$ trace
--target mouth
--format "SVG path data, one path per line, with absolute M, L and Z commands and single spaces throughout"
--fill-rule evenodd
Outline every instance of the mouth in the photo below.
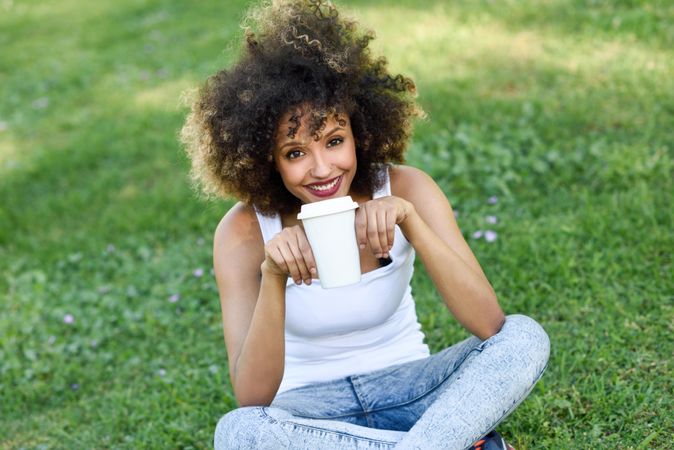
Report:
M 322 183 L 314 183 L 303 186 L 315 196 L 320 197 L 327 197 L 332 195 L 337 192 L 341 184 L 342 179 L 342 175 Z

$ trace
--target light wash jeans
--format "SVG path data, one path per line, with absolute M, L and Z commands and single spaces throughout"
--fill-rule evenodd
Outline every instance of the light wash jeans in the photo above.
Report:
M 429 357 L 379 370 L 297 388 L 278 395 L 269 407 L 243 407 L 227 413 L 217 424 L 214 441 L 216 450 L 225 449 L 308 449 L 397 449 L 466 449 L 490 431 L 526 398 L 546 368 L 549 355 L 549 339 L 542 327 L 535 321 L 523 315 L 509 315 L 500 332 L 483 342 L 474 336 Z

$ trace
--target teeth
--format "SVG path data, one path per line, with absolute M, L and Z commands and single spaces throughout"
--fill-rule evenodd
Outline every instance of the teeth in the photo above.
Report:
M 339 180 L 339 177 L 338 177 L 330 183 L 325 185 L 317 186 L 319 185 L 309 185 L 308 187 L 314 190 L 320 191 L 324 191 L 332 189 L 336 184 Z

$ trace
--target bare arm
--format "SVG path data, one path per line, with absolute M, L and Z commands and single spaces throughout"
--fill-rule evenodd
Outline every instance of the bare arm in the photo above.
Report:
M 451 207 L 444 194 L 430 177 L 420 170 L 402 165 L 391 169 L 392 196 L 367 202 L 357 218 L 357 233 L 361 243 L 366 240 L 375 254 L 387 254 L 391 247 L 393 239 L 393 225 L 397 223 L 405 236 L 415 249 L 446 305 L 459 322 L 469 331 L 482 339 L 486 339 L 499 331 L 504 321 L 504 316 L 493 289 L 472 252 L 465 241 L 455 221 Z
M 267 274 L 263 274 L 260 285 L 260 292 L 246 336 L 242 344 L 232 372 L 232 380 L 237 400 L 241 406 L 265 406 L 269 405 L 278 391 L 284 372 L 285 344 L 284 328 L 285 320 L 285 294 L 286 278 Z
M 434 181 L 422 171 L 409 167 L 398 167 L 392 176 L 395 180 L 393 184 L 404 198 L 411 202 L 414 208 L 401 228 L 407 239 L 411 242 L 448 308 L 462 325 L 469 331 L 482 339 L 486 339 L 499 331 L 505 319 L 494 291 L 474 255 L 467 244 L 460 231 L 447 198 Z
M 262 273 L 261 264 L 264 260 L 264 244 L 254 212 L 239 204 L 232 208 L 217 227 L 214 239 L 214 263 L 216 279 L 220 296 L 225 343 L 227 348 L 231 381 L 237 401 L 241 406 L 256 405 L 268 405 L 274 397 L 282 379 L 284 368 L 285 286 L 286 278 Z
M 303 280 L 310 285 L 315 266 L 310 247 L 300 227 L 286 227 L 265 245 L 259 227 L 254 211 L 238 203 L 223 219 L 216 230 L 214 242 L 214 267 L 221 301 L 224 333 L 230 367 L 230 375 L 236 398 L 241 406 L 265 406 L 270 404 L 277 392 L 283 377 L 285 354 L 285 299 L 286 281 L 289 275 L 299 282 Z

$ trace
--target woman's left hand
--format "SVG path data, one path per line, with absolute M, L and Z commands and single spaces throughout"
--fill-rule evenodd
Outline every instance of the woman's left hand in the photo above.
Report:
M 415 210 L 412 203 L 399 197 L 388 196 L 371 200 L 364 203 L 356 210 L 355 226 L 357 242 L 362 250 L 368 245 L 376 258 L 387 258 L 393 245 L 396 224 L 400 224 L 408 218 Z

